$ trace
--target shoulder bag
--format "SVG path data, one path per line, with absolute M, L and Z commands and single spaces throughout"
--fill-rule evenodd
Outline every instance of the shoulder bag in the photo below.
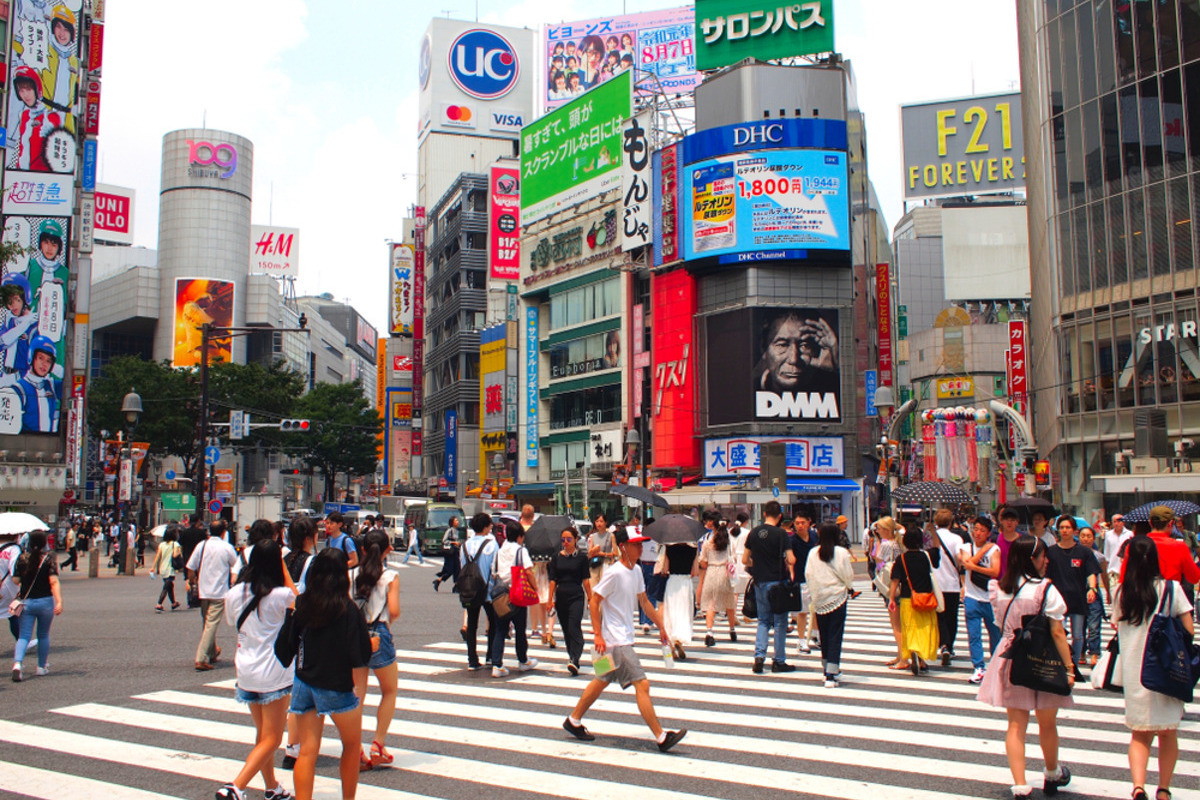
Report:
M 750 578 L 747 583 L 744 593 L 742 609 L 742 615 L 748 619 L 757 619 L 758 613 L 756 590 L 756 585 L 754 579 Z
M 1042 594 L 1037 613 L 1022 616 L 1020 628 L 1015 629 L 1012 643 L 1002 656 L 1011 660 L 1009 679 L 1011 684 L 1042 692 L 1065 696 L 1070 695 L 1071 690 L 1068 678 L 1068 668 L 1062 659 L 1052 634 L 1050 621 L 1044 610 L 1049 581 L 1042 581 Z M 1024 585 L 1028 583 L 1028 578 L 1015 593 L 1006 610 L 1000 629 L 1004 630 L 1004 624 Z
M 911 606 L 916 611 L 939 611 L 939 600 L 937 592 L 937 583 L 932 574 L 932 565 L 930 561 L 930 576 L 934 591 L 928 592 L 917 592 L 914 588 L 904 554 L 897 558 L 901 562 L 911 593 Z
M 511 578 L 509 592 L 509 604 L 520 607 L 528 607 L 537 604 L 539 600 L 539 594 L 535 583 L 532 567 L 522 565 L 523 560 L 521 555 L 524 551 L 523 547 L 518 549 L 516 561 L 511 568 Z
M 173 542 L 174 547 L 173 547 L 171 559 L 171 569 L 177 572 L 183 570 L 185 566 L 184 560 L 182 554 L 182 550 L 180 546 L 177 542 Z
M 955 565 L 957 573 L 960 577 L 964 575 L 965 569 L 954 555 L 950 551 L 946 546 L 940 536 L 940 534 L 935 531 L 935 536 L 943 554 L 950 559 L 951 563 Z
M 1123 693 L 1123 686 L 1122 663 L 1120 657 L 1118 636 L 1114 635 L 1101 655 L 1092 670 L 1090 680 L 1093 690 Z
M 790 579 L 787 573 L 786 556 L 787 540 L 785 536 L 780 548 L 779 556 L 781 573 L 780 581 L 775 585 L 771 587 L 768 593 L 772 613 L 777 614 L 802 611 L 802 591 L 799 583 Z M 797 565 L 802 570 L 803 566 Z
M 1172 601 L 1175 581 L 1167 581 L 1164 586 L 1161 599 L 1150 624 L 1143 656 L 1140 679 L 1143 686 L 1151 691 L 1169 696 L 1187 703 L 1193 702 L 1193 689 L 1200 675 L 1200 651 L 1188 635 L 1179 619 L 1171 615 Z
M 43 556 L 37 569 L 34 574 L 34 578 L 24 589 L 23 596 L 20 595 L 9 604 L 9 612 L 12 617 L 18 617 L 22 614 L 25 602 L 45 563 L 46 556 Z
M 299 636 L 302 635 L 302 630 L 297 630 L 294 621 L 294 608 L 288 608 L 285 613 L 285 619 L 276 637 L 273 649 L 276 659 L 285 667 L 291 666 L 297 654 Z
M 970 579 L 973 585 L 984 591 L 988 591 L 988 585 L 991 578 L 984 574 L 973 569 L 970 573 Z M 990 548 L 995 546 L 987 542 L 985 547 Z M 973 555 L 978 554 L 979 550 L 974 550 Z M 985 553 L 989 551 L 984 550 Z
M 499 551 L 493 556 L 492 567 L 493 582 L 490 601 L 497 616 L 506 617 L 512 613 L 513 607 L 511 600 L 511 583 L 509 579 L 503 579 L 499 576 L 498 567 Z

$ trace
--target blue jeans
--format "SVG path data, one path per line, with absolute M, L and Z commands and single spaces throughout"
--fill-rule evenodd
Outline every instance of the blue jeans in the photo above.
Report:
M 406 551 L 405 557 L 402 563 L 407 564 L 410 556 L 414 554 L 417 555 L 419 563 L 423 565 L 423 555 L 420 548 L 419 541 L 415 536 L 412 542 Z
M 965 620 L 967 628 L 969 641 L 969 651 L 973 667 L 977 669 L 984 669 L 984 660 L 982 640 L 982 627 L 986 625 L 989 641 L 989 654 L 993 655 L 1001 637 L 1000 631 L 994 620 L 994 613 L 990 602 L 976 600 L 970 597 L 964 597 Z
M 1064 618 L 1064 628 L 1069 624 L 1070 630 L 1071 648 L 1073 661 L 1076 666 L 1081 662 L 1084 644 L 1086 614 L 1075 614 L 1067 613 Z
M 1098 591 L 1096 601 L 1089 603 L 1086 619 L 1086 652 L 1090 655 L 1099 655 L 1101 651 L 1101 632 L 1104 615 L 1104 601 Z
M 755 658 L 765 658 L 770 628 L 774 627 L 774 661 L 782 663 L 786 660 L 787 611 L 776 614 L 772 612 L 769 597 L 770 589 L 777 585 L 779 580 L 765 583 L 755 583 L 755 594 L 758 611 L 758 622 L 755 646 Z
M 54 596 L 46 597 L 26 600 L 23 611 L 19 619 L 19 637 L 16 643 L 14 654 L 14 662 L 23 662 L 29 642 L 33 637 L 34 625 L 37 622 L 38 656 L 38 667 L 46 667 L 50 645 L 49 632 L 54 615 Z

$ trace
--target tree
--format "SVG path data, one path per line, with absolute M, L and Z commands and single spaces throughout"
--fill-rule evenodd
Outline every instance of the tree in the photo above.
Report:
M 303 376 L 290 370 L 282 360 L 267 368 L 255 363 L 243 365 L 231 363 L 210 364 L 209 375 L 210 416 L 213 422 L 228 422 L 228 411 L 232 409 L 244 410 L 251 414 L 252 421 L 273 422 L 292 416 L 295 404 L 304 392 L 306 384 Z M 277 429 L 269 428 L 254 429 L 238 445 L 244 448 L 282 449 L 295 446 L 294 436 L 282 435 Z
M 377 446 L 382 424 L 379 414 L 363 395 L 360 380 L 351 383 L 343 384 L 318 383 L 312 390 L 297 401 L 293 412 L 296 417 L 310 419 L 311 426 L 308 434 L 290 434 L 294 437 L 307 436 L 307 452 L 305 459 L 310 467 L 319 467 L 325 475 L 324 497 L 333 499 L 337 476 L 342 473 L 353 475 L 374 474 L 377 462 Z
M 191 370 L 173 369 L 167 361 L 157 363 L 134 356 L 123 356 L 112 360 L 102 368 L 100 376 L 91 383 L 88 395 L 88 429 L 93 436 L 100 437 L 103 430 L 111 437 L 126 427 L 121 409 L 123 398 L 128 392 L 135 391 L 142 397 L 144 410 L 134 438 L 150 443 L 150 452 L 180 457 L 190 475 L 200 453 L 196 439 L 196 426 L 199 415 L 199 389 L 197 376 Z

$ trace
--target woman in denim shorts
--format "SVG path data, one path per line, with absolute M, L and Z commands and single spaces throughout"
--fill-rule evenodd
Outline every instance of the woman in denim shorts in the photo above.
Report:
M 237 700 L 249 706 L 256 730 L 256 743 L 239 774 L 215 793 L 217 800 L 244 800 L 246 788 L 256 772 L 261 772 L 266 789 L 266 800 L 290 800 L 293 795 L 276 780 L 274 770 L 274 755 L 282 740 L 294 675 L 292 665 L 281 665 L 274 652 L 274 643 L 296 598 L 295 587 L 284 565 L 279 544 L 265 539 L 253 548 L 248 564 L 242 571 L 237 582 L 225 595 L 225 613 L 228 624 L 236 629 L 238 644 L 235 659 L 237 675 Z
M 371 530 L 364 537 L 361 567 L 351 571 L 354 597 L 367 622 L 373 652 L 366 667 L 354 669 L 355 693 L 361 703 L 365 704 L 369 670 L 373 671 L 379 683 L 381 696 L 377 710 L 376 731 L 369 756 L 360 753 L 360 768 L 365 769 L 391 764 L 394 760 L 384 747 L 388 730 L 394 714 L 397 696 L 398 668 L 390 624 L 400 617 L 398 572 L 386 568 L 387 556 L 392 550 L 388 535 L 379 530 Z
M 315 766 L 320 747 L 324 715 L 330 715 L 342 742 L 339 770 L 343 797 L 350 798 L 356 796 L 361 748 L 362 711 L 354 691 L 353 670 L 368 665 L 371 653 L 371 643 L 363 615 L 351 598 L 346 554 L 337 548 L 326 548 L 312 558 L 306 579 L 306 591 L 297 598 L 293 622 L 284 645 L 295 654 L 295 674 L 290 709 L 295 716 L 301 751 L 293 768 L 297 800 L 312 800 Z

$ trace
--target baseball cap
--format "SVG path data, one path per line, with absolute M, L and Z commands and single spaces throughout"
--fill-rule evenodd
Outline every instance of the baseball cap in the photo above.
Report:
M 836 519 L 836 524 L 848 523 L 848 518 L 844 515 L 839 515 Z
M 625 526 L 618 526 L 613 535 L 617 544 L 634 543 L 640 543 L 648 541 L 652 538 L 644 535 L 636 536 L 629 536 L 629 529 Z
M 1175 515 L 1173 511 L 1169 506 L 1161 505 L 1151 509 L 1149 513 L 1150 522 L 1169 522 L 1173 520 Z

